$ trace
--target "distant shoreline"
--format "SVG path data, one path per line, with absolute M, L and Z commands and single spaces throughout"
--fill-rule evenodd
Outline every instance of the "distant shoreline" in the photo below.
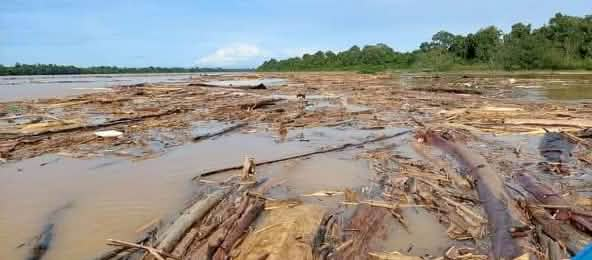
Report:
M 13 66 L 6 66 L 0 65 L 0 76 L 21 76 L 50 75 L 90 75 L 113 74 L 149 74 L 158 73 L 162 74 L 179 73 L 202 73 L 225 72 L 251 72 L 256 70 L 254 69 L 242 68 L 236 69 L 214 68 L 202 68 L 196 67 L 192 68 L 174 67 L 146 67 L 134 68 L 110 66 L 78 67 L 70 65 L 42 64 L 20 64 L 18 63 Z

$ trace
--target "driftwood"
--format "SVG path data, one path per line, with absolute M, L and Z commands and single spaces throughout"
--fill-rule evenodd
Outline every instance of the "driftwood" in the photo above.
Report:
M 180 217 L 176 219 L 174 223 L 169 227 L 160 241 L 157 248 L 166 252 L 170 252 L 179 240 L 195 222 L 201 220 L 209 211 L 212 208 L 222 200 L 229 191 L 230 190 L 219 190 L 209 195 L 204 199 L 197 202 L 183 213 Z
M 63 128 L 51 130 L 51 129 L 34 133 L 26 134 L 18 134 L 11 136 L 5 139 L 10 139 L 26 137 L 35 137 L 54 134 L 71 132 L 81 130 L 90 130 L 122 124 L 140 121 L 150 118 L 159 117 L 167 115 L 179 113 L 185 111 L 182 109 L 170 109 L 162 112 L 133 117 L 123 118 L 116 119 L 101 123 L 97 124 L 85 125 L 73 125 L 70 127 Z
M 124 252 L 130 254 L 134 253 L 140 249 L 136 247 L 132 248 L 128 247 L 117 247 L 117 248 L 107 251 L 98 256 L 93 259 L 96 260 L 107 260 L 114 259 Z M 150 231 L 146 232 L 144 236 L 136 241 L 134 244 L 137 244 L 142 245 L 146 244 L 154 238 L 154 234 L 157 232 L 157 228 L 155 227 L 150 230 Z
M 220 85 L 203 82 L 194 82 L 187 85 L 190 86 L 208 87 L 213 88 L 221 88 L 240 89 L 267 89 L 267 87 L 262 83 L 255 85 Z
M 592 128 L 592 120 L 580 119 L 522 119 L 508 118 L 504 120 L 504 124 L 515 125 L 524 125 L 537 126 L 560 127 L 569 127 L 588 128 Z
M 248 123 L 244 122 L 239 122 L 241 123 L 234 124 L 214 132 L 207 133 L 199 135 L 193 137 L 193 141 L 199 141 L 205 139 L 212 138 L 217 136 L 222 135 L 248 125 Z
M 160 260 L 165 260 L 164 256 L 175 259 L 181 259 L 177 257 L 167 253 L 161 250 L 146 246 L 134 243 L 118 240 L 112 239 L 108 239 L 109 242 L 108 245 L 125 247 L 127 248 L 131 248 L 144 249 L 157 259 Z
M 279 101 L 285 100 L 282 98 L 270 98 L 268 99 L 264 99 L 254 102 L 243 103 L 238 105 L 241 109 L 248 110 L 250 111 L 253 110 L 276 104 Z
M 444 172 L 453 182 L 456 186 L 464 190 L 471 190 L 471 185 L 465 178 L 459 174 L 456 170 L 446 163 L 441 162 L 426 151 L 425 152 L 425 147 L 421 144 L 414 141 L 411 145 L 415 152 L 417 152 L 421 156 L 426 159 L 429 163 L 437 167 L 439 170 Z
M 489 166 L 483 157 L 460 144 L 447 140 L 435 132 L 429 131 L 423 136 L 427 143 L 434 145 L 445 151 L 450 153 L 455 156 L 462 165 L 468 168 L 470 173 L 476 181 L 476 185 L 480 200 L 483 204 L 488 218 L 489 229 L 492 234 L 492 248 L 490 253 L 494 259 L 512 259 L 521 255 L 521 250 L 512 236 L 511 229 L 524 226 L 521 220 L 521 215 L 515 203 L 505 190 L 504 180 Z
M 379 232 L 383 229 L 381 225 L 388 214 L 388 209 L 372 207 L 363 203 L 357 207 L 354 214 L 351 219 L 349 224 L 347 225 L 347 229 L 358 230 L 348 238 L 345 238 L 353 240 L 352 245 L 334 253 L 334 259 L 363 259 L 367 257 L 370 250 L 370 242 L 374 237 L 379 236 Z
M 568 201 L 561 197 L 559 193 L 556 192 L 550 187 L 545 184 L 537 182 L 532 176 L 523 173 L 518 175 L 518 179 L 524 189 L 534 196 L 539 201 L 550 206 L 559 206 L 556 208 L 555 219 L 560 220 L 571 220 L 580 229 L 591 234 L 592 230 L 592 224 L 587 216 L 583 214 L 578 214 L 577 210 L 573 210 Z M 552 207 L 545 207 L 548 208 Z
M 218 260 L 228 259 L 229 253 L 236 245 L 235 245 L 243 236 L 248 231 L 250 226 L 264 209 L 264 200 L 258 199 L 253 199 L 253 202 L 246 208 L 244 212 L 236 222 L 227 232 L 225 237 L 223 241 L 217 249 L 213 256 L 213 259 Z
M 284 161 L 296 159 L 307 157 L 313 155 L 333 152 L 340 151 L 353 147 L 359 147 L 368 144 L 385 140 L 393 138 L 404 135 L 410 132 L 410 130 L 406 130 L 395 134 L 382 136 L 368 140 L 358 143 L 347 143 L 334 148 L 324 149 L 306 153 L 289 156 L 283 158 L 264 161 L 257 162 L 255 165 L 256 166 L 271 164 Z M 199 178 L 233 170 L 238 170 L 243 168 L 243 164 L 239 164 L 241 165 L 237 165 L 214 170 L 212 170 L 201 173 L 193 178 L 194 181 Z
M 554 205 L 569 205 L 569 203 L 562 198 L 559 193 L 557 193 L 547 185 L 540 183 L 533 177 L 525 173 L 521 173 L 516 176 L 518 181 L 524 189 L 535 197 L 539 201 L 545 204 Z M 556 220 L 565 220 L 569 219 L 569 208 L 563 208 L 561 209 L 557 209 Z
M 561 221 L 553 219 L 552 217 L 544 208 L 535 206 L 527 206 L 528 211 L 534 220 L 541 225 L 545 234 L 557 241 L 561 241 L 564 246 L 573 254 L 577 253 L 586 247 L 592 240 L 589 236 L 583 235 L 568 224 L 566 224 Z
M 463 94 L 469 94 L 480 95 L 484 93 L 480 91 L 475 89 L 461 88 L 447 88 L 449 87 L 444 88 L 440 87 L 415 87 L 417 88 L 412 88 L 412 90 L 426 92 L 442 93 Z

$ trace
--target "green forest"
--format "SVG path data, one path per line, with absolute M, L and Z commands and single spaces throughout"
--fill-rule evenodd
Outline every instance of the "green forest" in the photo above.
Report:
M 221 72 L 248 71 L 244 69 L 202 68 L 197 67 L 191 68 L 174 67 L 170 68 L 162 67 L 127 68 L 112 66 L 100 66 L 83 68 L 74 66 L 49 64 L 36 64 L 30 65 L 17 63 L 13 66 L 6 66 L 0 65 L 0 76 L 17 75 L 54 75 L 77 74 L 107 74 L 138 73 L 180 73 L 203 72 Z
M 258 71 L 296 71 L 319 70 L 358 70 L 362 72 L 372 72 L 390 69 L 412 69 L 442 71 L 457 69 L 524 70 L 592 70 L 592 14 L 584 17 L 569 16 L 558 13 L 544 26 L 534 29 L 530 24 L 518 23 L 513 25 L 509 33 L 505 33 L 495 26 L 489 26 L 469 35 L 457 35 L 445 31 L 441 31 L 434 34 L 430 42 L 421 43 L 418 49 L 411 52 L 397 52 L 385 44 L 367 45 L 362 48 L 354 46 L 347 50 L 337 53 L 330 51 L 319 51 L 313 54 L 305 54 L 301 57 L 295 57 L 282 60 L 270 59 L 258 67 Z

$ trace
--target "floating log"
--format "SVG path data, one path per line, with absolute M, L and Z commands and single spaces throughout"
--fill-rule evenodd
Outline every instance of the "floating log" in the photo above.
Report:
M 205 198 L 197 202 L 183 213 L 180 217 L 178 217 L 172 225 L 167 229 L 159 243 L 157 249 L 167 252 L 171 251 L 179 240 L 195 222 L 201 220 L 209 211 L 212 208 L 216 205 L 228 194 L 229 190 L 224 188 L 223 190 L 219 190 L 209 195 Z
M 417 88 L 412 88 L 412 90 L 426 92 L 442 93 L 463 94 L 467 94 L 482 95 L 483 93 L 484 92 L 475 89 L 459 88 L 451 88 L 431 87 L 415 87 Z
M 214 84 L 203 82 L 192 82 L 194 83 L 189 83 L 188 86 L 197 86 L 201 87 L 218 88 L 242 89 L 268 89 L 266 85 L 262 83 L 254 85 L 231 85 L 233 84 L 228 85 Z
M 193 141 L 199 141 L 205 139 L 212 138 L 217 136 L 222 135 L 235 130 L 243 127 L 249 124 L 246 122 L 239 122 L 241 123 L 234 124 L 216 131 L 199 135 L 193 137 Z
M 265 165 L 279 162 L 307 157 L 313 155 L 326 153 L 340 151 L 353 147 L 359 147 L 367 144 L 381 141 L 393 138 L 404 135 L 410 132 L 410 130 L 406 130 L 395 134 L 383 136 L 364 141 L 359 143 L 347 143 L 334 148 L 324 149 L 306 153 L 289 156 L 283 158 L 264 161 L 256 162 L 255 166 Z M 232 170 L 238 170 L 243 168 L 243 164 L 237 165 L 208 171 L 201 173 L 193 178 L 193 181 L 201 177 L 209 176 L 215 174 Z
M 524 225 L 521 220 L 521 214 L 514 202 L 505 189 L 504 180 L 488 165 L 486 160 L 480 155 L 468 149 L 463 145 L 448 140 L 433 131 L 428 131 L 423 136 L 426 142 L 454 155 L 459 162 L 468 168 L 470 173 L 476 181 L 476 185 L 480 200 L 483 204 L 488 218 L 489 229 L 492 234 L 491 238 L 492 242 L 491 254 L 494 259 L 512 259 L 521 255 L 522 251 L 514 240 L 511 233 L 512 228 L 523 227 Z

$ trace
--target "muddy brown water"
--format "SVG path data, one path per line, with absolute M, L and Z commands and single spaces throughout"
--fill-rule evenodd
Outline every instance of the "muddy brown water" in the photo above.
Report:
M 24 259 L 28 253 L 29 247 L 17 248 L 21 243 L 29 241 L 41 232 L 48 221 L 48 215 L 57 208 L 70 203 L 70 207 L 63 210 L 53 219 L 54 237 L 44 259 L 88 259 L 107 249 L 104 242 L 108 238 L 135 240 L 140 234 L 135 230 L 156 218 L 168 219 L 181 210 L 192 197 L 199 183 L 190 180 L 202 170 L 219 168 L 240 163 L 245 155 L 264 160 L 315 150 L 322 146 L 358 141 L 368 136 L 382 132 L 318 128 L 291 132 L 284 143 L 264 132 L 245 134 L 238 133 L 172 149 L 158 158 L 134 162 L 119 158 L 105 157 L 94 159 L 74 159 L 57 155 L 47 155 L 0 166 L 0 250 L 0 259 Z M 260 168 L 261 176 L 272 175 L 288 179 L 286 196 L 295 196 L 299 194 L 361 185 L 369 181 L 367 164 L 353 159 L 352 154 L 332 154 Z M 396 132 L 400 129 L 390 129 L 385 132 Z
M 408 88 L 422 87 L 443 86 L 449 83 L 454 83 L 458 85 L 462 85 L 467 82 L 474 88 L 479 89 L 493 87 L 510 87 L 513 96 L 530 100 L 544 100 L 575 101 L 592 100 L 592 73 L 567 73 L 501 74 L 473 74 L 469 73 L 466 75 L 455 73 L 447 74 L 445 73 L 436 78 L 430 77 L 434 75 L 410 74 L 402 74 L 398 79 L 397 83 L 401 86 Z M 513 84 L 508 82 L 513 80 Z
M 0 76 L 0 102 L 26 99 L 49 98 L 83 94 L 102 91 L 109 91 L 109 88 L 118 85 L 127 85 L 141 83 L 182 83 L 189 82 L 192 77 L 201 75 L 198 73 L 180 73 L 178 74 L 112 74 L 90 75 L 52 75 L 30 76 Z
M 168 149 L 162 156 L 152 159 L 134 162 L 125 159 L 107 156 L 88 160 L 67 158 L 56 154 L 0 165 L 0 259 L 24 259 L 27 255 L 29 247 L 16 248 L 22 243 L 29 241 L 41 232 L 51 219 L 54 225 L 51 246 L 44 259 L 88 259 L 106 249 L 105 238 L 135 240 L 140 234 L 135 230 L 156 218 L 168 220 L 185 207 L 194 196 L 199 184 L 190 179 L 202 171 L 240 164 L 245 154 L 263 160 L 315 150 L 322 146 L 357 142 L 370 135 L 384 132 L 328 128 L 292 130 L 285 140 L 259 129 L 257 133 L 227 135 L 215 139 Z M 323 190 L 334 190 L 346 187 L 358 188 L 369 183 L 371 176 L 367 161 L 355 159 L 355 150 L 315 156 L 306 159 L 291 161 L 258 168 L 258 175 L 285 180 L 285 184 L 273 189 L 270 194 L 278 198 L 290 198 Z M 446 236 L 445 228 L 431 215 L 421 210 L 409 209 L 404 212 L 413 234 L 391 225 L 387 236 L 380 239 L 377 250 L 409 252 L 416 255 L 441 253 L 450 243 Z M 518 84 L 543 87 L 518 88 L 532 97 L 546 99 L 579 100 L 592 98 L 590 79 L 558 79 L 547 77 L 536 82 L 528 78 Z M 20 83 L 0 85 L 0 101 L 7 100 L 77 94 L 77 87 L 92 88 L 95 84 L 123 84 L 119 80 L 108 83 L 82 82 L 88 79 L 78 79 L 68 82 L 53 78 L 47 82 L 35 83 L 22 89 L 18 88 Z M 523 149 L 536 151 L 541 137 L 510 136 L 500 139 L 511 145 L 522 144 Z M 329 207 L 336 207 L 341 197 L 304 199 Z M 396 149 L 406 156 L 415 157 L 411 149 L 404 145 Z M 218 180 L 226 179 L 231 173 L 224 173 L 207 179 Z M 327 100 L 322 106 L 333 106 L 332 100 Z M 65 208 L 53 217 L 52 212 L 59 208 Z M 398 132 L 402 129 L 389 129 L 385 132 Z M 176 77 L 162 76 L 174 81 Z M 89 91 L 105 91 L 97 89 L 85 89 Z M 364 107 L 351 107 L 352 109 L 367 109 Z M 185 75 L 179 75 L 179 80 L 184 80 Z

